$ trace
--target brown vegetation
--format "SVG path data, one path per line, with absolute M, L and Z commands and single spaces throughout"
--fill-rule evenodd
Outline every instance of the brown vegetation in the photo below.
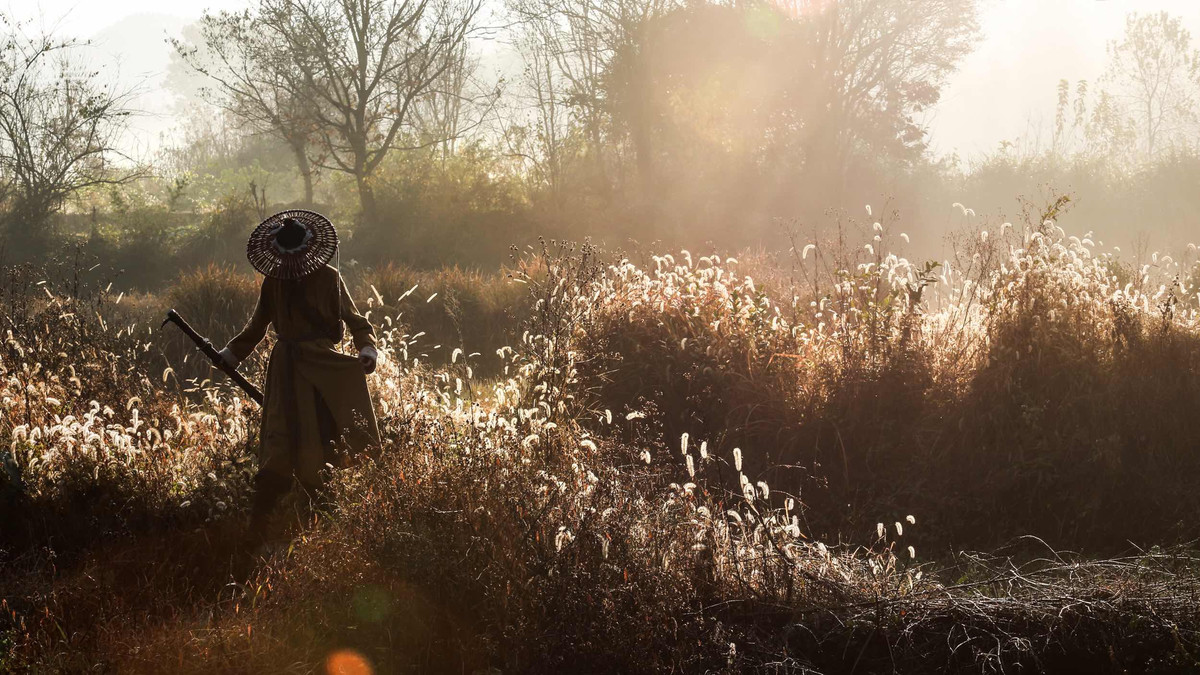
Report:
M 799 241 L 791 264 L 681 252 L 635 265 L 584 247 L 552 245 L 522 258 L 497 282 L 454 271 L 430 278 L 394 268 L 361 275 L 359 296 L 384 326 L 375 390 L 386 447 L 380 457 L 336 476 L 332 511 L 315 514 L 296 502 L 289 538 L 272 556 L 257 559 L 238 544 L 254 413 L 222 387 L 180 385 L 152 354 L 177 336 L 101 324 L 115 299 L 7 276 L 14 328 L 5 359 L 3 500 L 13 526 L 4 528 L 0 662 L 8 670 L 235 672 L 320 670 L 329 658 L 363 658 L 379 672 L 469 672 L 494 666 L 510 672 L 861 671 L 1186 672 L 1197 667 L 1196 560 L 1186 549 L 1149 550 L 1102 562 L 1055 552 L 1041 541 L 1093 551 L 1188 541 L 1200 506 L 1187 490 L 1197 476 L 1188 416 L 1200 406 L 1200 346 L 1193 258 L 1136 271 L 1036 215 L 1031 223 L 963 237 L 959 260 L 920 266 L 884 252 L 888 227 L 866 227 L 863 244 Z M 511 347 L 475 355 L 453 346 L 444 364 L 432 367 L 419 322 L 439 315 L 403 314 L 433 292 L 458 295 L 463 345 L 473 315 L 506 309 L 517 322 Z M 229 311 L 214 290 L 186 296 L 201 316 Z M 961 546 L 989 546 L 1027 532 L 996 557 L 953 553 Z M 235 277 L 215 268 L 198 274 L 212 289 L 243 288 Z

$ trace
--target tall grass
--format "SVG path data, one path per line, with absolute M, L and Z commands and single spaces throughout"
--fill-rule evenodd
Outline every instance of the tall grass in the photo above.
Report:
M 511 346 L 473 356 L 465 329 L 444 366 L 433 364 L 411 298 L 480 286 L 481 279 L 457 272 L 424 281 L 396 268 L 363 278 L 380 332 L 381 365 L 373 384 L 385 446 L 379 455 L 336 475 L 332 511 L 302 524 L 276 555 L 259 560 L 230 543 L 231 517 L 246 487 L 240 462 L 254 415 L 223 389 L 182 390 L 170 379 L 134 375 L 107 383 L 111 411 L 57 377 L 63 370 L 16 369 L 4 382 L 3 432 L 21 479 L 22 523 L 37 522 L 42 511 L 64 513 L 5 550 L 16 563 L 0 580 L 0 664 L 14 670 L 105 668 L 129 672 L 275 672 L 357 658 L 381 672 L 470 672 L 496 666 L 508 672 L 825 672 L 1054 670 L 1185 672 L 1198 666 L 1197 560 L 1183 549 L 1094 562 L 1055 553 L 1020 566 L 982 556 L 945 556 L 949 545 L 990 545 L 1020 533 L 1101 551 L 1124 542 L 1167 543 L 1192 536 L 1200 505 L 1188 491 L 1198 473 L 1188 415 L 1200 407 L 1200 329 L 1192 260 L 1159 260 L 1133 271 L 1091 239 L 1067 236 L 1048 212 L 1017 228 L 1005 226 L 961 239 L 957 258 L 925 265 L 882 250 L 892 233 L 881 223 L 831 242 L 797 242 L 794 259 L 768 273 L 760 262 L 685 252 L 651 258 L 648 265 L 610 259 L 590 246 L 547 245 L 513 265 L 493 298 L 459 320 L 511 306 L 518 323 Z M 107 523 L 105 535 L 75 541 L 87 555 L 47 575 L 60 534 L 72 526 L 64 484 L 113 496 L 89 504 L 91 522 Z M 34 316 L 51 325 L 75 306 L 52 291 Z M 88 326 L 97 344 L 122 345 L 125 337 Z M 29 343 L 27 364 L 62 346 Z M 103 357 L 85 348 L 71 351 L 81 368 Z M 143 338 L 127 338 L 133 365 L 136 361 Z
M 366 300 L 363 308 L 387 323 L 396 319 L 409 335 L 423 334 L 418 353 L 423 355 L 426 362 L 444 365 L 451 363 L 455 350 L 490 355 L 513 340 L 513 330 L 527 309 L 525 288 L 510 281 L 506 270 L 490 274 L 453 267 L 430 271 L 417 270 L 392 263 L 348 274 L 354 297 Z M 489 358 L 479 365 L 493 372 L 496 362 Z
M 45 543 L 61 553 L 74 552 L 113 534 L 212 519 L 239 507 L 245 481 L 232 479 L 249 466 L 241 455 L 252 423 L 237 402 L 218 417 L 215 398 L 186 397 L 172 369 L 163 367 L 150 326 L 127 322 L 123 293 L 77 285 L 78 275 L 63 280 L 31 265 L 6 270 L 0 290 L 6 309 L 2 433 L 0 488 L 7 519 L 0 533 L 0 546 L 14 554 Z
M 794 268 L 761 286 L 730 257 L 681 255 L 657 257 L 651 270 L 622 261 L 590 293 L 577 347 L 591 405 L 621 411 L 652 407 L 649 419 L 672 438 L 686 432 L 722 453 L 738 446 L 756 448 L 747 461 L 751 477 L 803 492 L 815 530 L 827 538 L 868 531 L 881 509 L 916 509 L 928 514 L 937 543 L 994 543 L 1028 532 L 1064 543 L 1103 548 L 1189 537 L 1185 516 L 1198 508 L 1187 487 L 1197 472 L 1188 418 L 1200 405 L 1197 291 L 1188 280 L 1196 261 L 1160 259 L 1131 275 L 1113 253 L 1086 238 L 1068 236 L 1047 219 L 1017 231 L 1008 223 L 961 241 L 957 259 L 918 264 L 877 250 L 887 228 L 870 224 L 860 245 L 797 242 Z

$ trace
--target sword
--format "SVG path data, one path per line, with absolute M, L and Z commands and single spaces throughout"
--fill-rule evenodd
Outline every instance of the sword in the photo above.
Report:
M 217 350 L 208 339 L 203 337 L 190 326 L 174 309 L 169 309 L 162 325 L 164 328 L 167 323 L 174 323 L 184 332 L 209 359 L 214 365 L 225 373 L 247 394 L 261 406 L 264 402 L 264 396 L 261 390 L 249 381 L 233 367 L 226 363 Z

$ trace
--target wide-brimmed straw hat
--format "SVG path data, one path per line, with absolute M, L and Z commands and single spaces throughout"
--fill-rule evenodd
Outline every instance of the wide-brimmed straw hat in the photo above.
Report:
M 321 214 L 307 210 L 293 209 L 274 214 L 258 225 L 250 235 L 247 245 L 247 256 L 254 268 L 266 276 L 286 280 L 299 279 L 326 265 L 337 251 L 338 239 L 336 231 L 331 221 Z

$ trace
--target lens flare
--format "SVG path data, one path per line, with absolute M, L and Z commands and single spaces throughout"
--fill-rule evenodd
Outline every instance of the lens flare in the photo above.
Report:
M 373 675 L 373 670 L 366 658 L 356 651 L 349 649 L 343 649 L 330 653 L 325 662 L 325 675 Z

